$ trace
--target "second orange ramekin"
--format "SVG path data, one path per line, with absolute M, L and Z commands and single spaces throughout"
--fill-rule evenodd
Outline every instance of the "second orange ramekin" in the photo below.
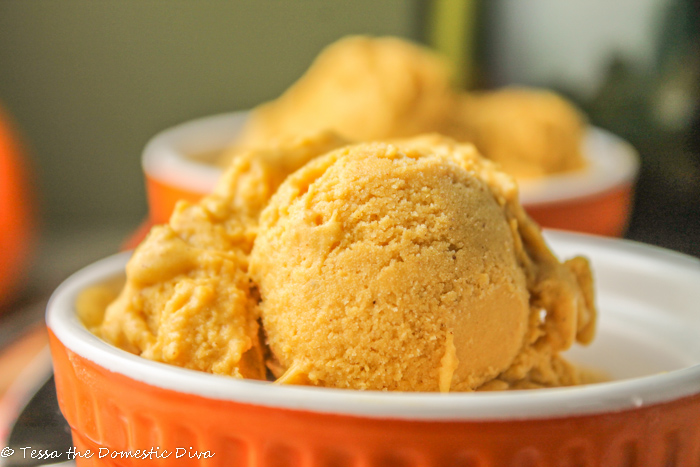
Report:
M 633 189 L 639 165 L 637 153 L 629 144 L 609 132 L 591 126 L 584 142 L 583 152 L 588 162 L 588 168 L 578 172 L 550 176 L 535 180 L 520 180 L 522 204 L 533 218 L 544 227 L 554 228 L 610 236 L 620 236 L 624 233 L 631 210 Z M 181 199 L 195 201 L 211 191 L 222 170 L 211 163 L 212 157 L 227 149 L 240 131 L 249 112 L 235 112 L 190 121 L 159 133 L 147 145 L 143 154 L 143 166 L 147 187 L 150 221 L 154 224 L 166 223 L 177 201 Z

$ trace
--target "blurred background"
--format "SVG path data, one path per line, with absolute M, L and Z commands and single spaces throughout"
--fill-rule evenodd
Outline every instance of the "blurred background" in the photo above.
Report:
M 512 84 L 548 87 L 565 95 L 583 109 L 591 123 L 622 136 L 638 149 L 642 162 L 632 217 L 625 237 L 700 257 L 700 8 L 694 0 L 392 0 L 322 0 L 196 1 L 170 0 L 66 0 L 60 1 L 1 1 L 0 6 L 0 142 L 9 142 L 21 168 L 1 168 L 0 183 L 8 189 L 19 180 L 26 182 L 3 208 L 27 234 L 1 245 L 2 268 L 11 268 L 16 285 L 0 294 L 0 350 L 33 323 L 41 321 L 47 296 L 68 274 L 97 259 L 113 253 L 146 217 L 146 200 L 140 162 L 142 148 L 155 133 L 180 122 L 217 113 L 246 109 L 276 97 L 300 76 L 324 46 L 347 34 L 395 35 L 431 45 L 450 57 L 458 72 L 457 81 L 467 89 L 487 89 Z M 20 257 L 9 266 L 9 257 Z

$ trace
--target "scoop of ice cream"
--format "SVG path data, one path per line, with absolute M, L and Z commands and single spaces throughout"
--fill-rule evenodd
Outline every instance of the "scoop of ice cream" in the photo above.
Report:
M 520 178 L 529 178 L 577 170 L 586 166 L 581 150 L 584 128 L 582 115 L 566 100 L 554 93 L 542 90 L 515 88 L 507 88 L 498 91 L 466 94 L 462 96 L 455 117 L 455 126 L 446 132 L 458 140 L 472 142 L 484 156 L 498 163 L 505 172 Z
M 304 75 L 279 98 L 255 109 L 237 144 L 241 146 L 256 146 L 283 137 L 327 128 L 352 141 L 360 141 L 411 136 L 425 132 L 438 131 L 444 126 L 453 105 L 453 92 L 450 86 L 450 74 L 444 61 L 428 49 L 397 38 L 374 38 L 356 36 L 342 39 L 323 50 Z
M 596 317 L 590 268 L 582 257 L 560 263 L 547 248 L 537 226 L 531 222 L 518 203 L 515 182 L 477 154 L 475 148 L 435 135 L 388 143 L 368 143 L 337 148 L 345 143 L 330 132 L 253 150 L 238 151 L 213 193 L 195 204 L 180 202 L 167 225 L 155 227 L 135 252 L 126 269 L 126 283 L 116 300 L 108 306 L 100 325 L 101 307 L 81 313 L 86 325 L 118 347 L 150 359 L 208 372 L 262 380 L 269 367 L 281 383 L 310 384 L 346 388 L 439 391 L 508 389 L 577 384 L 583 380 L 579 372 L 559 355 L 576 341 L 587 343 L 593 336 Z M 104 302 L 108 294 L 98 290 L 90 300 Z
M 248 258 L 256 233 L 259 214 L 284 178 L 313 158 L 341 144 L 341 140 L 328 132 L 311 137 L 301 137 L 279 146 L 240 152 L 220 180 L 213 193 L 196 204 L 182 202 L 177 205 L 168 225 L 154 227 L 144 242 L 137 248 L 126 269 L 126 284 L 117 299 L 108 306 L 97 332 L 106 340 L 121 348 L 149 359 L 213 373 L 260 379 L 265 376 L 262 347 L 259 337 L 257 294 L 247 275 Z
M 569 347 L 577 337 L 582 341 L 589 339 L 596 313 L 590 296 L 587 300 L 581 285 L 591 279 L 585 262 L 576 261 L 576 267 L 563 266 L 548 250 L 538 230 L 517 204 L 517 188 L 511 178 L 498 172 L 469 145 L 460 145 L 436 135 L 391 144 L 369 143 L 339 149 L 313 161 L 286 179 L 261 215 L 260 228 L 250 259 L 250 274 L 260 291 L 262 322 L 274 360 L 270 366 L 282 382 L 347 388 L 419 391 L 491 389 L 570 384 L 577 383 L 576 370 L 558 357 L 558 352 Z
M 484 156 L 500 164 L 501 169 L 519 178 L 531 178 L 581 169 L 586 165 L 581 150 L 584 127 L 582 115 L 566 100 L 554 93 L 543 90 L 508 88 L 493 92 L 461 93 L 451 86 L 449 68 L 441 57 L 428 49 L 398 38 L 374 38 L 355 36 L 342 39 L 324 49 L 304 75 L 280 97 L 256 108 L 235 144 L 239 147 L 255 147 L 295 135 L 329 129 L 352 141 L 374 141 L 410 137 L 429 132 L 443 133 L 459 141 L 473 143 Z M 231 152 L 220 159 L 221 166 L 229 163 Z

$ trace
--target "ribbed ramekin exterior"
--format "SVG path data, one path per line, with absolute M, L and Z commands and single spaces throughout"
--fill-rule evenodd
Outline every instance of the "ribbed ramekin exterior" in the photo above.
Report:
M 78 452 L 83 453 L 88 449 L 95 454 L 90 458 L 76 458 L 78 466 L 119 466 L 306 467 L 597 467 L 698 467 L 700 463 L 700 395 L 627 411 L 561 418 L 503 421 L 439 421 L 379 419 L 273 408 L 205 398 L 152 386 L 110 371 L 71 351 L 51 333 L 50 337 L 60 406 L 71 427 Z M 122 453 L 152 448 L 171 452 L 170 458 L 144 460 L 122 457 Z M 196 457 L 208 451 L 214 455 L 208 458 Z M 175 452 L 185 455 L 175 459 Z

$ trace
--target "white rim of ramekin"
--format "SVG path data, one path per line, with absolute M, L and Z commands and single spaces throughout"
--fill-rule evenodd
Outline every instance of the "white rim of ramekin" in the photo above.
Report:
M 218 167 L 189 159 L 185 154 L 225 150 L 237 136 L 249 115 L 249 111 L 238 111 L 193 120 L 163 131 L 151 139 L 144 149 L 142 160 L 143 169 L 146 174 L 164 183 L 202 194 L 211 192 L 222 171 Z M 584 170 L 548 176 L 540 179 L 519 179 L 521 202 L 527 206 L 534 206 L 568 202 L 602 195 L 620 187 L 633 184 L 639 169 L 639 156 L 631 145 L 608 131 L 595 127 L 588 127 L 582 150 L 588 164 Z
M 141 358 L 107 344 L 84 328 L 74 313 L 74 304 L 78 293 L 86 287 L 122 273 L 130 253 L 126 252 L 103 259 L 77 272 L 65 281 L 52 295 L 47 310 L 47 325 L 68 349 L 106 369 L 153 386 L 208 398 L 285 409 L 364 417 L 418 420 L 465 421 L 539 419 L 616 412 L 670 401 L 700 393 L 700 364 L 660 374 L 585 386 L 518 391 L 475 393 L 406 393 L 350 390 L 276 385 L 272 383 L 237 379 L 189 370 Z M 623 261 L 627 258 L 652 271 L 661 266 L 671 266 L 683 274 L 697 277 L 700 284 L 700 260 L 674 252 L 629 241 L 562 232 L 546 231 L 550 245 L 572 246 L 601 254 L 615 254 Z
M 146 144 L 142 156 L 142 165 L 144 173 L 155 179 L 172 186 L 203 194 L 209 194 L 223 171 L 218 167 L 185 157 L 186 154 L 201 153 L 223 150 L 229 147 L 240 131 L 248 116 L 249 111 L 239 111 L 196 119 L 175 126 L 158 133 Z
M 623 139 L 603 129 L 589 126 L 583 144 L 582 152 L 587 162 L 587 167 L 581 170 L 566 173 L 549 175 L 540 179 L 518 179 L 521 203 L 525 206 L 533 206 L 565 203 L 570 201 L 598 197 L 621 187 L 630 186 L 635 182 L 639 169 L 639 156 L 635 149 Z

